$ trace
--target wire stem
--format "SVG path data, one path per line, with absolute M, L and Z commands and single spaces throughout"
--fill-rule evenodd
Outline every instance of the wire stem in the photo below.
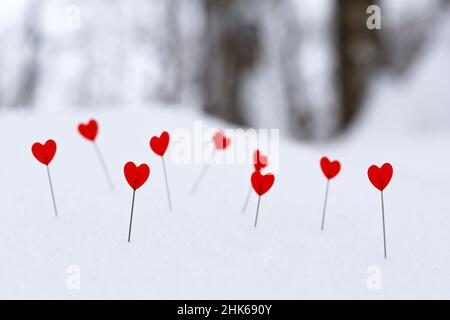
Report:
M 55 215 L 56 216 L 58 216 L 58 213 L 56 203 L 54 192 L 51 176 L 49 166 L 47 166 L 47 171 L 49 183 L 52 197 L 53 204 Z

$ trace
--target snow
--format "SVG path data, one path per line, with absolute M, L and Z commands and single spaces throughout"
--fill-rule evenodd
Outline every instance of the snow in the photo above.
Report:
M 26 0 L 5 0 L 0 3 L 0 10 L 1 14 L 0 25 L 0 30 L 15 24 L 16 23 L 18 23 L 19 18 L 18 20 L 19 13 L 23 10 L 24 4 Z
M 249 184 L 250 165 L 213 165 L 194 196 L 187 193 L 201 169 L 201 165 L 178 165 L 168 160 L 168 170 L 175 210 L 168 212 L 160 159 L 150 153 L 147 139 L 165 129 L 190 128 L 200 115 L 155 108 L 125 113 L 120 110 L 95 114 L 78 112 L 53 114 L 6 113 L 0 121 L 3 155 L 0 171 L 2 203 L 0 233 L 0 298 L 62 298 L 66 299 L 99 298 L 215 299 L 348 298 L 448 298 L 450 256 L 445 244 L 449 242 L 450 206 L 446 200 L 450 171 L 443 165 L 449 161 L 448 134 L 439 139 L 387 140 L 370 143 L 346 141 L 319 148 L 281 140 L 280 165 L 275 186 L 262 200 L 258 229 L 252 228 L 257 197 L 253 194 L 247 213 L 240 213 Z M 379 193 L 369 185 L 366 173 L 368 165 L 390 160 L 395 168 L 394 180 L 385 193 L 389 260 L 383 260 Z M 131 246 L 126 242 L 128 227 L 131 193 L 122 174 L 122 168 L 127 160 L 149 163 L 152 171 L 150 180 L 137 194 Z M 99 143 L 113 175 L 117 191 L 110 192 L 92 147 L 76 133 L 76 124 L 92 116 L 96 117 L 102 125 Z M 60 216 L 54 218 L 45 169 L 32 158 L 29 148 L 34 141 L 43 141 L 48 137 L 56 138 L 60 148 L 51 168 Z M 343 172 L 331 185 L 325 232 L 319 231 L 325 183 L 317 162 L 324 153 L 342 160 Z M 81 273 L 81 290 L 68 290 L 66 283 L 71 276 L 66 273 L 68 266 L 79 266 Z M 381 290 L 369 290 L 366 284 L 372 264 L 381 269 Z M 212 127 L 223 127 L 221 123 L 206 118 L 206 123 Z
M 176 154 L 169 154 L 167 165 L 175 211 L 168 211 L 161 160 L 150 152 L 148 140 L 163 130 L 175 131 L 182 128 L 192 132 L 195 121 L 201 120 L 204 128 L 226 128 L 230 126 L 192 111 L 159 107 L 92 111 L 69 110 L 50 112 L 41 109 L 35 112 L 10 111 L 0 114 L 0 146 L 3 151 L 0 161 L 0 298 L 50 298 L 73 299 L 100 298 L 205 299 L 284 299 L 321 298 L 392 299 L 449 298 L 450 269 L 450 204 L 446 197 L 449 193 L 450 161 L 449 93 L 448 28 L 442 28 L 430 52 L 402 82 L 380 78 L 365 113 L 351 133 L 326 145 L 301 144 L 288 140 L 282 132 L 279 148 L 279 162 L 269 170 L 278 168 L 274 188 L 262 198 L 258 228 L 253 227 L 257 198 L 253 193 L 247 212 L 240 212 L 248 190 L 251 165 L 213 164 L 195 195 L 189 195 L 189 190 L 202 168 L 202 164 L 176 164 Z M 381 164 L 389 160 L 394 165 L 394 177 L 385 194 L 388 259 L 383 258 L 380 194 L 369 183 L 366 172 L 370 164 Z M 148 163 L 151 168 L 150 181 L 137 192 L 131 245 L 127 243 L 128 227 L 132 192 L 122 175 L 123 165 L 129 160 Z M 30 149 L 33 142 L 54 138 L 58 143 L 59 149 L 51 169 L 60 216 L 54 216 L 45 168 L 32 158 Z M 101 126 L 99 143 L 116 186 L 116 192 L 110 191 L 92 146 L 77 134 L 76 125 L 92 117 L 98 119 Z M 325 154 L 342 162 L 343 172 L 331 183 L 325 231 L 319 231 L 326 182 L 319 168 L 319 158 Z M 68 288 L 71 266 L 79 266 L 81 283 L 79 291 Z M 374 289 L 366 284 L 373 279 L 373 270 L 379 271 L 380 289 Z M 207 134 L 201 146 L 208 146 Z M 277 154 L 268 155 L 275 160 Z

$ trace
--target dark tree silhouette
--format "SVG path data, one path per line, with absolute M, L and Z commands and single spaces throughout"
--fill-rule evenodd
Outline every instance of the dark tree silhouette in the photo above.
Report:
M 41 30 L 39 29 L 41 16 L 42 4 L 41 0 L 37 0 L 30 3 L 25 12 L 25 23 L 23 36 L 23 40 L 26 45 L 24 50 L 27 50 L 25 60 L 21 67 L 19 81 L 13 103 L 13 106 L 32 106 L 34 102 L 34 98 L 38 82 L 39 82 L 39 57 L 42 40 Z
M 206 15 L 206 43 L 207 51 L 205 59 L 205 72 L 203 77 L 204 99 L 204 109 L 210 113 L 237 124 L 245 125 L 246 121 L 242 112 L 244 107 L 241 97 L 242 82 L 246 73 L 254 66 L 258 59 L 261 42 L 261 34 L 258 22 L 248 18 L 247 12 L 258 9 L 258 1 L 250 0 L 204 0 Z
M 366 23 L 368 16 L 365 12 L 369 6 L 377 3 L 377 1 L 371 0 L 346 0 L 344 1 L 336 1 L 337 44 L 338 64 L 338 70 L 337 82 L 339 87 L 340 105 L 340 129 L 345 129 L 351 124 L 363 103 L 374 68 L 380 62 L 380 39 L 378 30 L 371 30 L 367 28 Z

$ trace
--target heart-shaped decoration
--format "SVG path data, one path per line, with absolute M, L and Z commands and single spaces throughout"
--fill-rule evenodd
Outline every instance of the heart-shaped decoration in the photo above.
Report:
M 135 190 L 139 189 L 146 182 L 149 177 L 150 173 L 150 169 L 148 165 L 146 164 L 142 164 L 138 167 L 132 162 L 128 162 L 124 167 L 124 173 L 127 181 L 131 188 Z
M 263 175 L 260 171 L 256 171 L 252 174 L 251 179 L 251 181 L 253 188 L 258 195 L 261 196 L 268 192 L 271 188 L 273 185 L 275 180 L 275 176 L 273 174 L 269 174 Z
M 336 160 L 332 161 L 329 160 L 328 157 L 323 157 L 320 162 L 321 168 L 323 172 L 327 179 L 332 179 L 338 175 L 341 169 L 341 165 L 339 161 Z
M 50 139 L 45 144 L 37 143 L 33 144 L 32 148 L 32 152 L 34 156 L 37 160 L 43 164 L 48 166 L 52 161 L 56 153 L 57 149 L 57 145 L 55 141 Z
M 168 147 L 170 140 L 170 136 L 168 132 L 164 131 L 160 136 L 160 137 L 155 136 L 151 138 L 150 142 L 150 146 L 154 153 L 160 156 L 164 155 Z
M 372 165 L 368 170 L 368 175 L 369 179 L 375 188 L 380 189 L 378 190 L 382 191 L 387 187 L 390 182 L 393 175 L 393 168 L 391 164 L 390 163 L 386 163 L 380 168 L 375 165 Z
M 255 171 L 260 171 L 268 165 L 268 157 L 261 154 L 259 149 L 255 151 L 253 159 L 253 163 L 254 165 Z
M 95 141 L 97 137 L 98 133 L 98 124 L 96 120 L 91 119 L 87 124 L 81 124 L 78 126 L 78 130 L 81 135 L 86 139 L 90 141 Z
M 217 150 L 223 150 L 225 149 L 229 146 L 231 142 L 229 138 L 226 137 L 222 131 L 219 131 L 214 135 L 213 140 L 214 144 Z

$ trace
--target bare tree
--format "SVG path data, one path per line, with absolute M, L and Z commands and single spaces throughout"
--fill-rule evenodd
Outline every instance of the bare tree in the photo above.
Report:
M 39 57 L 42 41 L 42 37 L 40 29 L 42 2 L 39 0 L 29 2 L 25 12 L 25 24 L 23 34 L 23 39 L 26 50 L 24 62 L 21 64 L 21 68 L 15 96 L 12 106 L 31 106 L 34 102 L 34 98 L 39 78 L 40 71 L 39 64 Z
M 308 97 L 304 80 L 301 75 L 301 68 L 299 61 L 301 42 L 304 30 L 303 31 L 298 16 L 292 1 L 274 2 L 274 12 L 277 14 L 276 18 L 282 21 L 282 30 L 279 48 L 280 54 L 280 71 L 284 97 L 286 102 L 289 115 L 288 119 L 290 131 L 293 135 L 302 139 L 310 139 L 314 137 L 315 125 L 313 118 L 314 109 L 312 103 Z
M 338 61 L 338 82 L 340 89 L 341 129 L 345 129 L 351 124 L 364 102 L 372 78 L 375 72 L 382 70 L 399 75 L 404 74 L 416 61 L 429 38 L 427 36 L 439 15 L 449 4 L 449 0 L 434 1 L 421 10 L 416 7 L 411 8 L 406 6 L 401 14 L 401 18 L 394 21 L 385 21 L 386 14 L 383 14 L 383 26 L 381 30 L 369 30 L 366 26 L 367 15 L 366 10 L 370 5 L 377 4 L 383 9 L 383 4 L 387 4 L 387 0 L 347 0 L 336 2 L 336 7 L 338 31 L 337 35 Z
M 179 15 L 180 5 L 179 0 L 166 0 L 165 9 L 165 33 L 164 42 L 161 49 L 162 67 L 165 73 L 162 80 L 163 82 L 160 89 L 159 95 L 162 100 L 169 103 L 175 103 L 180 102 L 182 91 L 182 67 L 182 48 L 182 37 L 180 27 Z
M 445 11 L 450 4 L 450 0 L 433 1 L 420 11 L 415 7 L 405 6 L 400 17 L 394 21 L 388 21 L 384 23 L 381 35 L 383 54 L 383 62 L 391 74 L 398 75 L 402 75 L 409 70 L 409 67 L 412 66 L 430 39 L 429 34 L 436 22 L 438 17 L 443 14 L 447 14 Z
M 369 30 L 366 26 L 366 10 L 371 5 L 376 4 L 375 0 L 347 0 L 343 1 L 336 1 L 337 37 L 338 67 L 338 83 L 340 87 L 340 129 L 345 129 L 350 125 L 357 114 L 365 98 L 372 73 L 379 57 L 378 54 L 379 39 L 377 30 Z
M 242 112 L 245 107 L 242 102 L 241 95 L 242 82 L 246 74 L 257 62 L 261 45 L 261 31 L 257 19 L 252 19 L 250 13 L 258 10 L 259 1 L 253 0 L 204 0 L 204 5 L 206 12 L 206 40 L 207 54 L 205 58 L 205 73 L 203 79 L 205 110 L 224 119 L 238 124 L 245 125 L 246 121 Z

